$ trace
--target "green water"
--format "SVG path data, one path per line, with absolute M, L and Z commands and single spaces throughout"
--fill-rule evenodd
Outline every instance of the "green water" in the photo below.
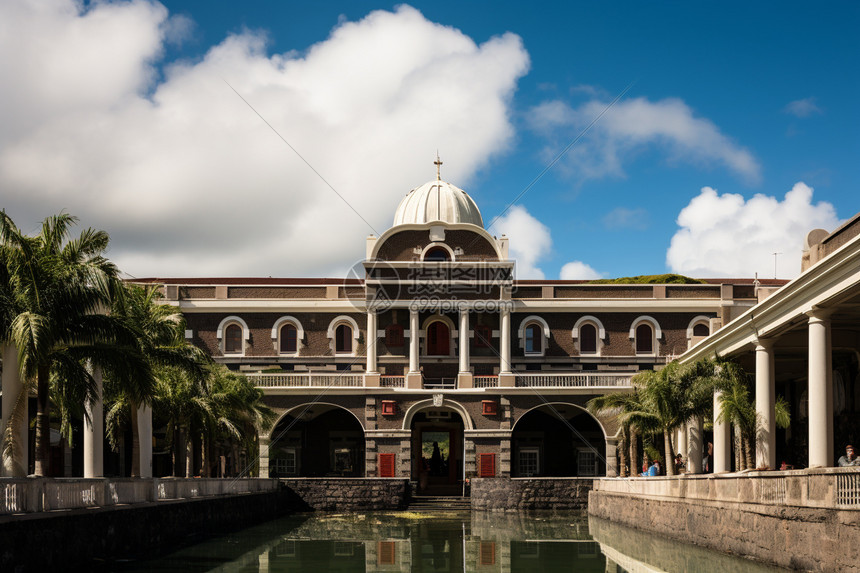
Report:
M 677 571 L 704 573 L 734 571 L 776 571 L 771 568 L 745 560 L 688 546 L 577 513 L 525 513 L 507 514 L 476 512 L 459 514 L 393 512 L 389 513 L 299 515 L 273 521 L 222 537 L 214 538 L 154 560 L 123 564 L 113 570 L 127 572 L 189 572 L 202 571 L 264 573 L 287 572 L 385 572 L 408 571 L 431 572 L 520 572 L 567 571 L 603 573 Z

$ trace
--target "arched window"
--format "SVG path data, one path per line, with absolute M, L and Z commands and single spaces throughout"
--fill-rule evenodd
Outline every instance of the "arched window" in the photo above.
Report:
M 443 247 L 437 246 L 429 249 L 424 255 L 424 261 L 430 261 L 441 262 L 448 261 L 451 259 L 449 251 Z
M 487 348 L 492 346 L 492 328 L 488 325 L 482 325 L 480 324 L 475 326 L 473 330 L 474 336 L 474 348 Z
M 541 326 L 538 324 L 533 323 L 526 326 L 525 331 L 524 349 L 526 354 L 539 354 L 543 352 L 543 336 Z
M 693 330 L 693 336 L 709 336 L 710 332 L 709 329 L 709 325 L 703 323 L 699 323 L 694 325 Z
M 298 342 L 298 331 L 295 325 L 287 323 L 280 328 L 280 347 L 279 349 L 281 353 L 293 353 L 297 352 Z
M 448 356 L 450 353 L 450 331 L 447 324 L 441 321 L 433 321 L 427 328 L 426 334 L 427 348 L 427 355 L 440 356 Z
M 385 344 L 390 347 L 399 347 L 404 345 L 404 329 L 402 325 L 398 324 L 391 324 L 386 327 L 385 332 Z
M 586 323 L 580 326 L 579 332 L 580 352 L 582 354 L 593 354 L 597 352 L 597 328 L 592 324 Z
M 654 350 L 653 331 L 650 324 L 646 323 L 640 323 L 635 330 L 635 348 L 637 354 L 652 354 Z
M 335 334 L 335 348 L 337 353 L 352 353 L 353 349 L 352 343 L 353 339 L 352 329 L 350 325 L 346 324 L 341 324 L 336 327 Z
M 243 352 L 242 343 L 243 345 L 243 329 L 239 324 L 232 323 L 226 326 L 224 337 L 224 350 L 225 354 L 239 354 Z

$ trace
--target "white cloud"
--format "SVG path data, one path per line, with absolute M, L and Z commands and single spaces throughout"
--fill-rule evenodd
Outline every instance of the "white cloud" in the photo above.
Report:
M 680 228 L 673 237 L 667 253 L 667 265 L 674 272 L 697 277 L 752 277 L 757 271 L 761 277 L 769 277 L 773 275 L 774 253 L 779 253 L 777 274 L 780 278 L 799 275 L 801 251 L 806 234 L 814 228 L 833 229 L 839 224 L 834 207 L 828 202 L 812 203 L 813 189 L 801 182 L 797 182 L 781 201 L 774 197 L 757 194 L 746 202 L 740 194 L 721 194 L 707 186 L 679 214 L 677 222 Z
M 750 183 L 759 183 L 761 176 L 759 164 L 752 154 L 726 136 L 708 119 L 695 116 L 692 109 L 679 99 L 669 98 L 653 102 L 641 97 L 620 101 L 610 108 L 566 155 L 565 164 L 583 178 L 597 178 L 624 175 L 623 162 L 635 151 L 643 146 L 656 145 L 666 152 L 669 161 L 675 162 L 684 161 L 703 165 L 721 164 Z M 576 136 L 606 109 L 608 102 L 595 99 L 575 108 L 560 100 L 545 101 L 529 111 L 529 121 L 532 127 L 554 141 L 553 147 L 545 149 L 545 154 L 553 155 Z
M 34 3 L 15 0 L 0 3 L 0 21 L 15 23 L 0 35 L 0 126 L 0 186 L 3 206 L 24 229 L 62 208 L 80 217 L 85 225 L 106 229 L 112 235 L 111 259 L 131 275 L 264 275 L 287 276 L 328 274 L 363 256 L 363 237 L 372 231 L 224 83 L 229 82 L 379 233 L 388 228 L 398 201 L 410 188 L 432 177 L 436 148 L 443 154 L 446 178 L 461 184 L 511 142 L 510 98 L 530 62 L 519 37 L 506 33 L 479 45 L 456 29 L 432 23 L 411 7 L 401 5 L 393 12 L 377 11 L 356 22 L 340 23 L 325 40 L 298 54 L 267 54 L 264 36 L 250 32 L 228 37 L 208 51 L 200 62 L 173 62 L 158 81 L 154 68 L 166 42 L 180 40 L 190 24 L 170 18 L 163 5 L 145 0 L 122 3 L 95 3 L 86 8 L 72 0 Z
M 815 114 L 821 114 L 822 112 L 821 108 L 817 105 L 814 96 L 794 101 L 788 103 L 783 110 L 784 112 L 799 118 L 806 118 Z
M 540 260 L 550 253 L 552 246 L 552 241 L 549 228 L 534 217 L 522 206 L 517 205 L 510 208 L 504 216 L 497 219 L 490 229 L 492 233 L 508 235 L 509 241 L 510 257 L 516 261 L 516 277 L 520 279 L 545 279 L 544 273 L 538 266 Z
M 587 264 L 580 261 L 571 261 L 562 266 L 560 273 L 560 278 L 563 280 L 593 280 L 603 278 L 603 275 Z
M 605 215 L 602 220 L 605 227 L 609 229 L 623 229 L 644 230 L 648 228 L 649 224 L 649 219 L 648 212 L 642 208 L 635 208 L 617 207 Z

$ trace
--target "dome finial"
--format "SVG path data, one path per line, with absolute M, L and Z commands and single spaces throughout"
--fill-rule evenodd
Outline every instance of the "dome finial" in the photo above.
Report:
M 436 166 L 437 176 L 437 180 L 441 182 L 441 177 L 440 168 L 443 163 L 440 159 L 439 156 L 438 150 L 437 151 L 436 160 L 434 163 Z

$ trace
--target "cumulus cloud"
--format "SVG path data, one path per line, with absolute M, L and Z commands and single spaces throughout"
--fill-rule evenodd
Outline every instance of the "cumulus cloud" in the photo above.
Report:
M 571 261 L 562 266 L 560 273 L 560 278 L 563 280 L 593 280 L 603 278 L 603 275 L 594 269 L 589 265 L 580 261 Z
M 670 162 L 686 162 L 705 165 L 721 165 L 751 184 L 759 183 L 761 176 L 760 165 L 751 152 L 732 141 L 710 120 L 695 115 L 692 109 L 679 99 L 669 98 L 653 102 L 641 97 L 621 100 L 611 107 L 567 154 L 564 164 L 582 178 L 600 178 L 608 176 L 624 177 L 623 163 L 634 152 L 646 146 L 656 146 L 664 152 Z M 602 99 L 593 99 L 575 108 L 560 100 L 545 101 L 528 111 L 528 119 L 531 127 L 554 142 L 544 152 L 551 156 L 575 137 L 606 109 L 608 102 Z
M 360 21 L 339 23 L 327 38 L 301 53 L 268 54 L 264 34 L 248 32 L 225 38 L 196 62 L 160 62 L 166 42 L 181 40 L 190 23 L 172 18 L 162 5 L 148 0 L 87 5 L 71 0 L 35 2 L 12 0 L 0 4 L 0 21 L 15 23 L 0 34 L 0 125 L 0 186 L 3 206 L 23 228 L 65 208 L 87 224 L 112 233 L 111 259 L 131 275 L 263 275 L 286 276 L 329 274 L 363 256 L 363 236 L 387 230 L 400 197 L 432 175 L 436 148 L 442 152 L 446 178 L 463 184 L 494 155 L 505 150 L 512 138 L 509 103 L 519 78 L 526 73 L 530 61 L 519 37 L 507 33 L 479 45 L 456 29 L 432 23 L 411 7 L 372 12 Z M 229 88 L 227 81 L 326 179 L 326 184 Z M 335 195 L 328 183 L 365 218 L 366 223 Z
M 648 228 L 649 222 L 648 212 L 642 208 L 635 208 L 617 207 L 605 215 L 602 219 L 604 226 L 608 229 L 616 230 L 617 229 L 623 229 L 644 230 Z
M 529 213 L 525 207 L 517 205 L 510 208 L 506 214 L 495 221 L 491 228 L 491 232 L 498 234 L 506 234 L 509 240 L 510 257 L 516 261 L 516 277 L 520 279 L 545 279 L 544 273 L 538 266 L 539 262 L 550 253 L 552 246 L 552 241 L 549 228 Z
M 788 114 L 793 115 L 799 118 L 806 118 L 812 115 L 821 114 L 822 112 L 821 108 L 817 105 L 814 96 L 790 102 L 784 107 L 783 111 Z
M 699 277 L 752 277 L 757 271 L 761 277 L 769 277 L 773 273 L 774 253 L 782 253 L 778 260 L 778 277 L 793 277 L 800 273 L 800 259 L 804 237 L 814 228 L 834 229 L 839 223 L 833 206 L 826 202 L 812 203 L 813 189 L 802 182 L 797 182 L 782 200 L 759 193 L 747 201 L 739 194 L 721 194 L 707 186 L 679 214 L 677 222 L 680 228 L 673 237 L 667 253 L 667 264 L 673 272 Z

